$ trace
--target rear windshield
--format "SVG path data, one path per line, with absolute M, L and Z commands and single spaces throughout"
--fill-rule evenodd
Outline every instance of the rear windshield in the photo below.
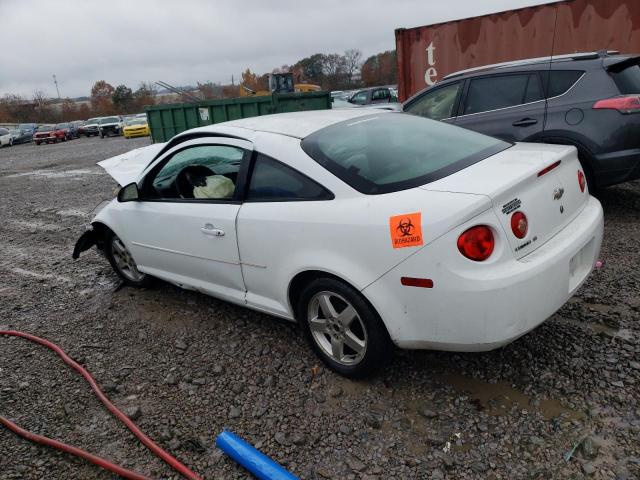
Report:
M 634 64 L 619 71 L 612 71 L 611 74 L 621 94 L 636 94 L 640 93 L 640 67 L 638 64 Z
M 444 123 L 402 113 L 386 113 L 347 120 L 319 130 L 302 141 L 302 149 L 316 161 L 339 178 L 360 192 L 367 194 L 379 194 L 402 190 L 426 184 L 452 174 L 511 146 L 503 141 Z

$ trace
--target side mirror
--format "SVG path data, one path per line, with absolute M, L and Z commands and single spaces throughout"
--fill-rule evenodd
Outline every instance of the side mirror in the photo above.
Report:
M 134 182 L 125 186 L 119 190 L 117 197 L 118 202 L 122 202 L 137 201 L 139 198 L 139 192 L 137 184 Z

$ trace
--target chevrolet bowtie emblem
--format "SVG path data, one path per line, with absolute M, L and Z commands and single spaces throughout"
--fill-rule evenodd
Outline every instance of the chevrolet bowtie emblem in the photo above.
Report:
M 553 198 L 554 200 L 558 200 L 561 199 L 564 193 L 564 189 L 560 187 L 555 189 L 553 194 Z

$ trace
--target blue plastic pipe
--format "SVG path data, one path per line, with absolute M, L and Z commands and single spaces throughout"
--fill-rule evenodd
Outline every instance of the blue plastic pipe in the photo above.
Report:
M 276 462 L 256 449 L 251 445 L 229 431 L 224 431 L 216 438 L 216 446 L 260 480 L 299 480 L 298 478 L 286 470 Z

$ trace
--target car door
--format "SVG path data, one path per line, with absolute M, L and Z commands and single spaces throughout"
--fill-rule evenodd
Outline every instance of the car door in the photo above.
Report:
M 256 153 L 244 202 L 238 216 L 238 242 L 242 265 L 242 269 L 247 291 L 246 304 L 288 318 L 290 314 L 286 293 L 288 283 L 291 279 L 285 266 L 295 262 L 299 253 L 293 246 L 304 238 L 304 226 L 292 220 L 301 216 L 313 216 L 315 202 L 331 202 L 335 196 L 324 187 L 299 171 L 275 159 L 260 153 Z
M 452 123 L 455 119 L 462 90 L 463 82 L 459 82 L 448 83 L 444 85 L 436 86 L 427 90 L 422 94 L 415 97 L 406 102 L 403 106 L 403 111 L 412 114 L 422 116 L 426 118 Z
M 365 90 L 362 90 L 353 95 L 348 101 L 353 104 L 359 105 L 363 105 L 367 104 L 368 100 L 368 95 L 369 91 Z
M 371 104 L 384 103 L 389 103 L 391 99 L 391 95 L 388 88 L 379 88 L 372 91 L 371 96 Z
M 468 79 L 462 101 L 455 121 L 456 125 L 508 141 L 539 141 L 543 130 L 545 110 L 545 102 L 540 78 L 537 72 L 520 72 L 522 73 L 492 75 Z
M 140 200 L 122 204 L 120 223 L 130 250 L 140 270 L 166 280 L 236 302 L 244 302 L 245 289 L 240 266 L 236 233 L 236 218 L 240 208 L 247 165 L 252 151 L 251 143 L 243 140 L 216 138 L 201 138 L 176 146 L 155 163 L 139 184 Z

